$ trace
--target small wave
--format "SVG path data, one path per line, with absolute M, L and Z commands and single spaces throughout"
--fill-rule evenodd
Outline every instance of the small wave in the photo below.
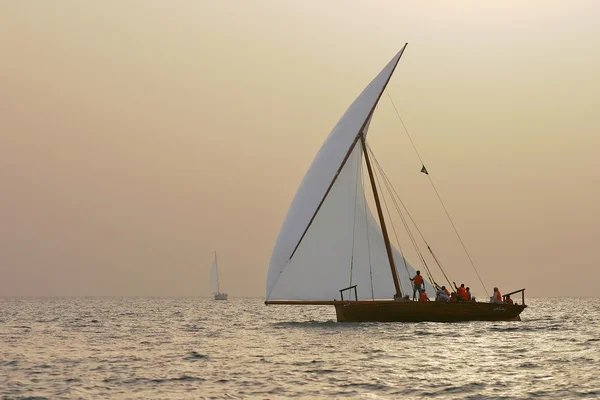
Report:
M 294 321 L 274 323 L 271 325 L 279 329 L 286 328 L 334 328 L 332 327 L 341 328 L 349 328 L 357 324 L 353 323 L 347 323 L 341 324 L 334 320 L 320 321 L 311 320 L 309 321 Z
M 522 327 L 514 326 L 510 326 L 506 327 L 494 327 L 490 328 L 490 331 L 497 332 L 505 332 L 518 331 L 522 330 Z
M 296 366 L 303 366 L 315 364 L 320 363 L 322 363 L 322 361 L 317 360 L 313 360 L 311 361 L 299 361 L 291 363 L 291 365 Z
M 383 384 L 365 383 L 350 383 L 348 384 L 341 385 L 342 387 L 353 388 L 359 388 L 371 390 L 384 390 L 388 388 L 389 387 Z
M 512 352 L 517 353 L 525 353 L 529 351 L 528 349 L 524 348 L 519 348 L 521 349 L 516 349 Z
M 49 319 L 39 319 L 34 322 L 38 323 L 44 323 L 55 322 L 59 320 L 59 318 L 57 317 Z
M 571 360 L 573 362 L 590 363 L 594 363 L 596 360 L 593 358 L 582 356 L 583 357 L 578 357 Z
M 530 324 L 526 324 L 522 322 L 508 322 L 512 325 L 497 326 L 493 326 L 488 328 L 483 328 L 484 333 L 489 331 L 494 332 L 544 332 L 550 330 L 558 330 L 565 329 L 564 327 L 555 325 L 551 326 L 550 327 L 546 325 L 542 326 L 534 326 Z
M 374 349 L 370 350 L 365 350 L 361 352 L 364 354 L 371 354 L 384 353 L 384 350 L 378 349 Z
M 127 312 L 118 314 L 120 316 L 136 316 L 137 314 L 138 313 L 130 312 Z
M 537 364 L 529 362 L 526 362 L 519 365 L 519 368 L 525 368 L 527 369 L 532 368 L 536 368 L 541 367 Z
M 195 332 L 200 331 L 205 329 L 204 327 L 195 325 L 191 325 L 193 326 L 187 326 L 183 328 L 183 331 L 190 332 Z
M 303 371 L 307 373 L 312 373 L 320 375 L 325 374 L 336 373 L 340 371 L 329 369 L 316 369 L 312 370 L 309 370 Z
M 441 390 L 440 392 L 445 393 L 460 393 L 464 392 L 464 388 L 461 386 L 450 386 L 452 387 L 448 387 Z
M 196 360 L 208 358 L 208 355 L 202 354 L 195 351 L 193 351 L 186 357 L 184 358 L 187 360 Z
M 416 393 L 420 392 L 420 389 L 413 388 L 409 388 L 401 391 L 394 392 L 390 393 L 392 396 L 396 396 L 393 398 L 403 398 L 404 396 L 413 395 Z
M 174 378 L 151 378 L 139 377 L 120 381 L 118 378 L 105 378 L 103 383 L 113 383 L 120 382 L 124 384 L 154 383 L 159 384 L 170 382 L 179 382 L 183 381 L 190 382 L 201 382 L 205 380 L 204 378 L 197 377 L 186 375 L 182 375 Z
M 437 333 L 433 332 L 417 330 L 417 331 L 414 332 L 414 335 L 421 336 L 427 336 L 436 334 Z M 443 335 L 445 335 L 444 333 Z
M 552 326 L 547 328 L 547 330 L 554 331 L 567 331 L 572 330 L 561 325 L 558 326 Z
M 203 378 L 186 375 L 182 375 L 182 376 L 175 378 L 156 379 L 152 380 L 157 383 L 169 382 L 170 381 L 187 381 L 200 382 L 206 380 Z

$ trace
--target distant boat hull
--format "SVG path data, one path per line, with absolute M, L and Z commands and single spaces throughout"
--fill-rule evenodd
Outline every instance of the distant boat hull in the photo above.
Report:
M 227 300 L 228 296 L 226 293 L 216 293 L 218 294 L 214 294 L 214 300 Z
M 520 321 L 520 314 L 528 306 L 524 305 L 516 305 L 475 302 L 465 302 L 453 303 L 432 301 L 428 302 L 382 300 L 360 300 L 358 301 L 267 301 L 266 304 L 273 305 L 335 305 L 337 322 L 456 322 L 479 321 Z
M 451 303 L 444 302 L 382 301 L 351 301 L 335 305 L 338 322 L 455 322 L 478 321 L 520 321 L 520 313 L 528 306 L 522 305 L 497 304 L 477 302 Z

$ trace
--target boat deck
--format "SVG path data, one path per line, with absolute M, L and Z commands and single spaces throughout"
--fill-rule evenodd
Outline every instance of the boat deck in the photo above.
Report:
M 335 306 L 338 322 L 453 322 L 476 321 L 520 321 L 520 314 L 527 306 L 523 304 L 519 305 L 487 303 L 481 302 L 461 302 L 455 303 L 431 301 L 427 302 L 380 300 L 334 301 L 272 301 L 264 302 L 268 305 L 331 305 Z

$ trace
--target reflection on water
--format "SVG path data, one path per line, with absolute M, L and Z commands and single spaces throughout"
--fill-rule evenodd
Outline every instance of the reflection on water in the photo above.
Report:
M 0 298 L 0 398 L 267 398 L 290 397 L 323 398 L 528 398 L 600 398 L 600 382 L 597 371 L 600 359 L 600 299 L 531 299 L 519 322 L 421 323 L 336 323 L 334 307 L 264 306 L 262 299 L 231 299 L 223 303 L 201 298 L 57 298 L 46 299 Z

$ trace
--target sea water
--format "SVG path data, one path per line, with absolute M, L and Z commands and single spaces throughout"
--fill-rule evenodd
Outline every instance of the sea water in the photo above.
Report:
M 343 398 L 391 399 L 430 398 L 484 399 L 553 398 L 600 398 L 600 299 L 582 298 L 530 299 L 520 322 L 414 323 L 336 323 L 334 307 L 265 306 L 259 298 L 231 298 L 225 302 L 205 298 L 0 298 L 0 399 L 146 399 Z

